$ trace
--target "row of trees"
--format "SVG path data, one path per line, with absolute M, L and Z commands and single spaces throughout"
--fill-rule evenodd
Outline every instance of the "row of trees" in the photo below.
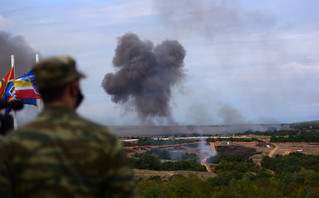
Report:
M 319 121 L 311 121 L 309 122 L 302 122 L 290 124 L 290 127 L 296 129 L 300 130 L 303 129 L 317 129 L 318 131 L 319 127 Z
M 236 142 L 260 142 L 262 141 L 256 138 L 209 138 L 208 137 L 207 142 L 225 141 Z
M 298 124 L 291 125 L 296 129 L 290 130 L 284 130 L 269 132 L 260 132 L 258 131 L 254 132 L 250 130 L 251 131 L 247 131 L 243 134 L 247 134 L 262 135 L 271 136 L 270 142 L 319 142 L 319 132 L 318 130 L 313 128 L 311 130 L 309 127 L 310 124 L 305 123 L 302 123 Z M 318 125 L 314 125 L 315 128 Z M 313 122 L 316 123 L 318 122 Z M 294 130 L 297 129 L 299 130 Z
M 171 140 L 162 140 L 160 139 L 156 140 L 152 138 L 148 137 L 141 137 L 136 139 L 138 139 L 138 142 L 136 143 L 127 142 L 123 142 L 123 144 L 125 147 L 136 146 L 143 146 L 150 145 L 154 146 L 159 145 L 173 145 L 175 144 L 190 143 L 199 141 L 196 139 L 189 139 Z
M 196 159 L 180 160 L 176 162 L 167 162 L 161 163 L 161 161 L 160 157 L 154 154 L 150 154 L 144 153 L 141 157 L 137 158 L 130 158 L 130 164 L 132 168 L 138 169 L 159 170 L 167 170 L 171 171 L 176 170 L 200 171 L 206 171 L 206 167 L 198 163 Z
M 277 136 L 273 135 L 270 140 L 270 142 L 319 142 L 319 132 L 301 132 L 300 134 L 296 135 L 290 135 L 287 137 L 281 136 Z
M 199 161 L 199 157 L 194 153 L 181 153 L 174 151 L 172 152 L 167 150 L 157 149 L 159 148 L 155 148 L 145 152 L 148 154 L 154 154 L 158 156 L 162 159 L 167 160 L 180 160 L 197 159 L 195 160 Z
M 271 136 L 275 135 L 276 136 L 281 136 L 292 135 L 296 135 L 300 132 L 296 130 L 282 130 L 278 131 L 276 130 L 272 131 L 268 131 L 264 132 L 256 131 L 249 130 L 243 133 L 246 134 L 251 134 L 258 135 Z
M 137 186 L 137 191 L 141 197 L 200 197 L 204 198 L 209 197 L 294 197 L 318 197 L 319 193 L 319 172 L 314 166 L 319 167 L 317 163 L 317 158 L 313 156 L 308 156 L 294 153 L 287 156 L 278 156 L 274 158 L 265 157 L 262 161 L 262 166 L 252 164 L 249 160 L 236 156 L 221 156 L 218 161 L 217 169 L 217 176 L 204 180 L 199 179 L 196 175 L 190 174 L 188 176 L 178 175 L 167 181 L 163 181 L 160 177 L 154 177 L 147 180 L 139 180 Z M 294 162 L 293 166 L 297 166 L 301 169 L 291 169 L 290 165 Z M 226 164 L 232 164 L 240 168 L 232 168 Z M 275 171 L 271 173 L 267 168 Z M 224 168 L 218 168 L 219 166 Z

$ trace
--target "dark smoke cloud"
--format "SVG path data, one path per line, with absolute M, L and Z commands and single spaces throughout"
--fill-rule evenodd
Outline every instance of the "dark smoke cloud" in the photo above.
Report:
M 8 72 L 11 67 L 11 55 L 14 55 L 15 59 L 15 66 L 16 77 L 20 76 L 27 72 L 35 63 L 35 55 L 36 53 L 34 49 L 28 45 L 24 38 L 21 36 L 13 36 L 10 34 L 6 32 L 1 31 L 0 34 L 0 72 L 1 80 L 7 72 Z
M 128 33 L 119 38 L 113 61 L 114 66 L 119 70 L 114 73 L 110 73 L 106 74 L 102 82 L 102 86 L 108 94 L 112 95 L 112 101 L 116 103 L 124 104 L 133 104 L 133 105 L 139 116 L 143 121 L 154 118 L 164 118 L 171 119 L 171 114 L 169 104 L 171 96 L 171 90 L 173 86 L 180 82 L 184 75 L 183 62 L 186 52 L 182 45 L 177 40 L 166 40 L 154 47 L 153 43 L 150 41 L 141 41 L 138 36 L 132 33 Z

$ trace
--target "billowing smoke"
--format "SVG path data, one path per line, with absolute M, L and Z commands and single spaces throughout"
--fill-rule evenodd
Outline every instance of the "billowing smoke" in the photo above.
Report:
M 11 67 L 11 55 L 14 55 L 15 61 L 15 66 L 16 77 L 18 77 L 22 75 L 28 71 L 35 63 L 35 55 L 36 53 L 34 49 L 28 45 L 24 38 L 21 36 L 13 36 L 10 34 L 6 32 L 1 31 L 0 34 L 0 72 L 1 80 L 9 70 Z
M 142 121 L 146 121 L 153 118 L 165 118 L 169 121 L 172 119 L 170 109 L 169 102 L 171 98 L 171 91 L 173 87 L 183 79 L 184 75 L 183 62 L 186 52 L 182 45 L 177 40 L 166 40 L 154 47 L 153 43 L 150 41 L 141 41 L 138 36 L 132 33 L 127 33 L 118 39 L 118 43 L 113 60 L 114 67 L 118 69 L 115 73 L 107 73 L 102 82 L 102 86 L 108 94 L 112 95 L 112 102 L 131 105 L 132 104 Z

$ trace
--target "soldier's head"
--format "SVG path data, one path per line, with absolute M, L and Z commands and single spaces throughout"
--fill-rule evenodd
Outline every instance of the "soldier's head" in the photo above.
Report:
M 74 107 L 77 107 L 81 101 L 83 97 L 80 90 L 79 85 L 79 79 L 86 77 L 76 69 L 76 63 L 74 59 L 70 57 L 66 56 L 56 56 L 44 60 L 35 65 L 33 69 L 35 76 L 36 82 L 38 85 L 39 91 L 41 95 L 45 105 L 48 104 L 63 100 L 67 97 L 68 101 L 66 102 L 75 102 Z

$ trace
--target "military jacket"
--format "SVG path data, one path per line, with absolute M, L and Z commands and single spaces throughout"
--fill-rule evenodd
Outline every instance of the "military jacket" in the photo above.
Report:
M 35 121 L 8 134 L 0 143 L 0 198 L 13 197 L 33 198 L 58 197 L 87 197 L 135 197 L 135 186 L 132 172 L 129 166 L 126 154 L 120 141 L 106 128 L 82 118 L 78 116 L 74 110 L 64 107 L 51 107 L 44 110 Z

